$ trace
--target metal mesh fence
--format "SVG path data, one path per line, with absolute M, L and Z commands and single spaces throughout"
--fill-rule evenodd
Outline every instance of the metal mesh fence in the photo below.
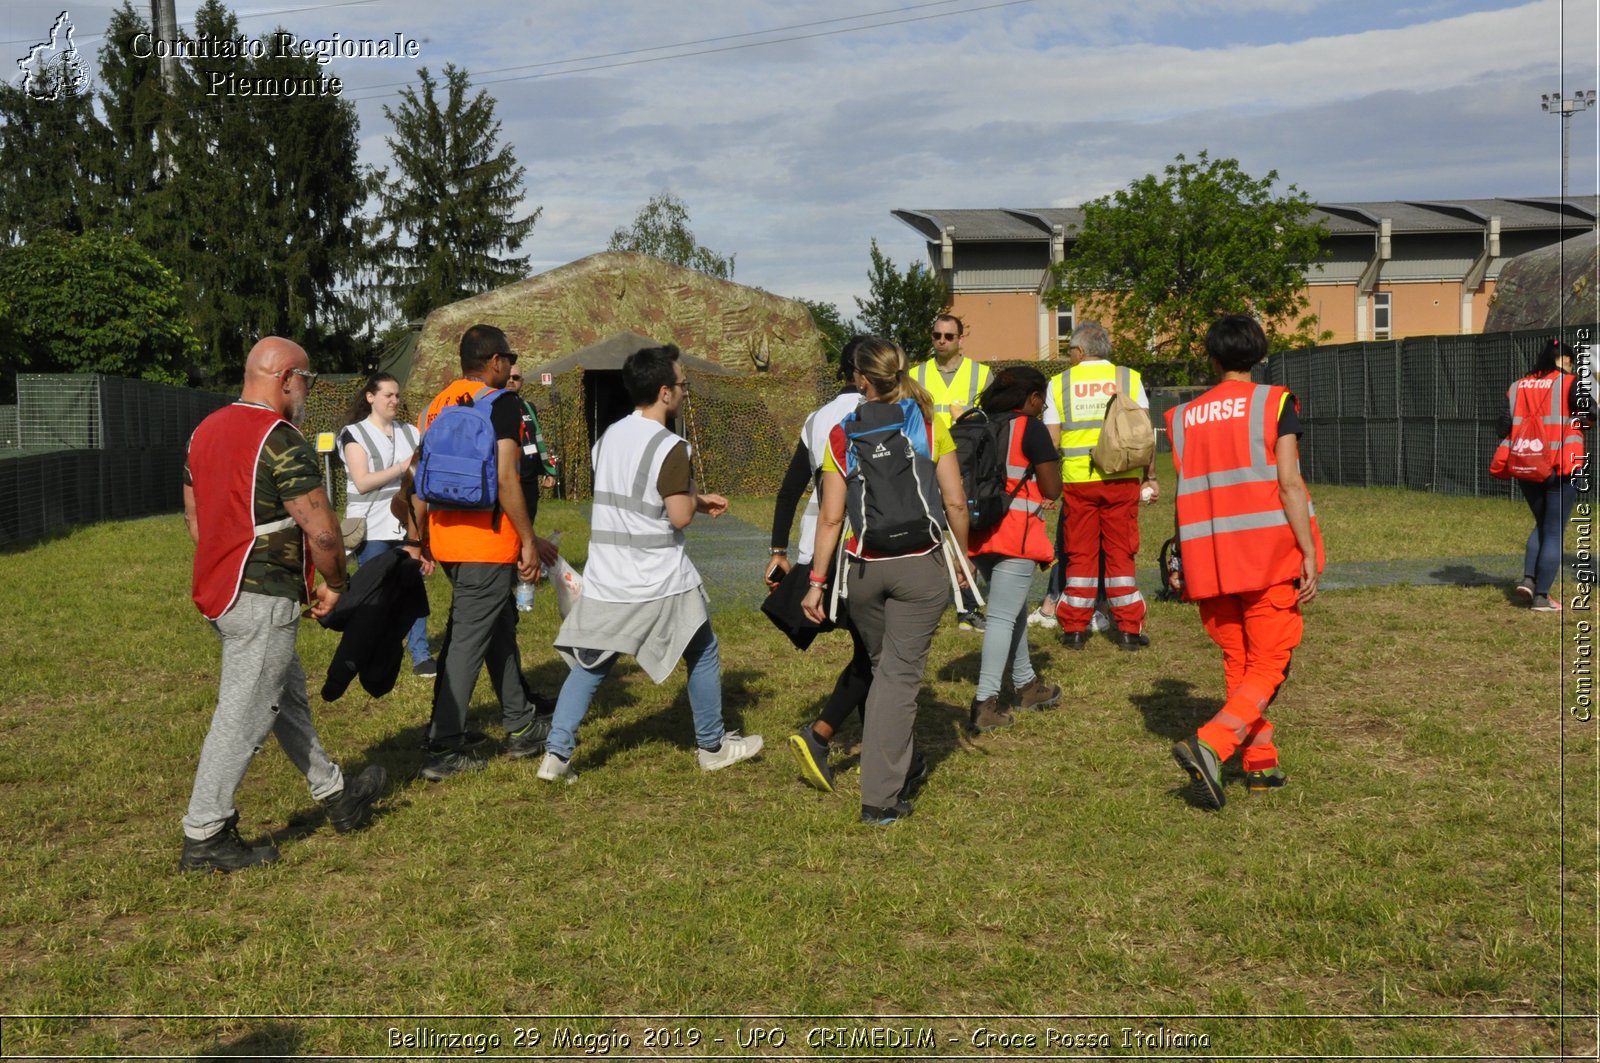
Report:
M 1514 483 L 1489 477 L 1486 469 L 1499 438 L 1494 424 L 1506 405 L 1506 389 L 1515 378 L 1531 369 L 1538 348 L 1550 339 L 1550 331 L 1404 339 L 1324 347 L 1273 356 L 1266 365 L 1266 380 L 1289 387 L 1301 401 L 1301 465 L 1309 481 L 1358 486 L 1401 486 L 1435 493 L 1512 498 L 1517 494 Z M 1567 342 L 1591 342 L 1589 330 L 1573 327 L 1562 333 Z
M 18 403 L 9 417 L 0 413 L 0 446 L 7 448 L 0 460 L 0 546 L 31 541 L 75 525 L 176 511 L 182 504 L 181 472 L 188 436 L 207 414 L 231 401 L 231 397 L 142 381 L 92 375 L 24 375 L 18 376 Z
M 18 407 L 14 405 L 0 406 L 0 451 L 18 449 L 19 421 Z

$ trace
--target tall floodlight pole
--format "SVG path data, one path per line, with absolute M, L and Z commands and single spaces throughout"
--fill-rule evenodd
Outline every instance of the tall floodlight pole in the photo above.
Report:
M 1570 122 L 1574 112 L 1596 106 L 1596 90 L 1578 90 L 1569 98 L 1564 98 L 1559 92 L 1554 94 L 1541 94 L 1542 108 L 1546 113 L 1559 115 L 1562 121 L 1562 181 L 1561 188 L 1563 201 L 1568 196 L 1569 144 Z

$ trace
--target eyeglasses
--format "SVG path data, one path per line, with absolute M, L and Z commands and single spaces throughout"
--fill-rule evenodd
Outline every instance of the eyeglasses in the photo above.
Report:
M 935 330 L 932 335 L 935 340 L 943 339 L 948 340 L 953 340 L 959 338 L 959 333 L 955 332 L 944 332 Z
M 509 376 L 509 382 L 514 383 L 520 383 L 523 378 L 520 374 L 514 373 Z
M 677 388 L 681 388 L 686 393 L 690 391 L 691 387 L 690 381 L 686 379 L 678 381 L 675 381 L 672 387 Z
M 285 371 L 286 374 L 290 374 L 304 378 L 308 389 L 314 385 L 319 375 L 315 372 L 310 370 L 297 368 L 293 368 Z
M 507 352 L 498 352 L 495 356 L 504 359 L 510 365 L 515 365 L 518 360 L 518 354 Z

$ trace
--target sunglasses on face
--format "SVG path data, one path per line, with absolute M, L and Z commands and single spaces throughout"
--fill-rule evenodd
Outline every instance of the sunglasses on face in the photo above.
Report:
M 953 340 L 958 338 L 959 334 L 953 331 L 949 332 L 935 331 L 931 334 L 935 340 L 943 339 L 948 340 Z

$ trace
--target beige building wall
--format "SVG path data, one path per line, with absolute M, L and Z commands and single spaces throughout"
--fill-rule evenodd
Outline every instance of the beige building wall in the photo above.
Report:
M 1035 291 L 1019 292 L 968 292 L 955 294 L 952 310 L 965 323 L 963 354 L 981 361 L 1002 360 L 1030 360 L 1040 358 L 1039 297 Z M 908 352 L 914 360 L 928 355 L 924 352 Z M 1044 357 L 1053 357 L 1053 348 Z
M 1391 338 L 1425 335 L 1463 335 L 1461 316 L 1462 290 L 1459 282 L 1442 281 L 1387 283 L 1380 281 L 1374 293 L 1389 293 L 1391 298 Z M 1327 343 L 1342 343 L 1373 339 L 1373 310 L 1371 297 L 1366 300 L 1361 328 L 1357 327 L 1358 294 L 1354 283 L 1310 285 L 1307 291 L 1311 312 L 1318 314 L 1320 329 L 1334 333 Z M 1467 333 L 1481 333 L 1486 320 L 1489 303 L 1495 289 L 1495 281 L 1487 280 L 1471 297 L 1471 323 Z

